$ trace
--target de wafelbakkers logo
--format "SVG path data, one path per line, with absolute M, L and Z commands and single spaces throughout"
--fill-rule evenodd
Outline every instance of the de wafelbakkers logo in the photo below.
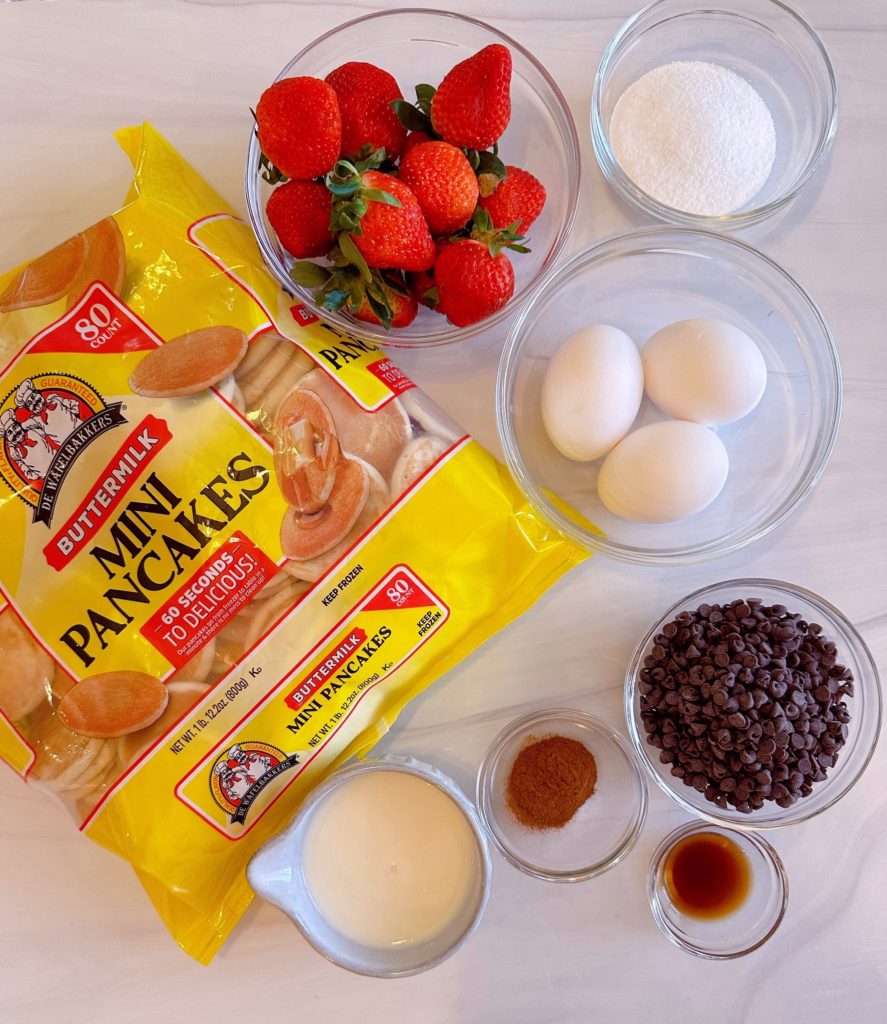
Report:
M 0 475 L 15 493 L 34 510 L 33 521 L 50 525 L 58 497 L 66 476 L 81 453 L 97 438 L 109 430 L 126 422 L 120 402 L 106 404 L 99 392 L 84 380 L 64 373 L 46 372 L 19 379 L 0 402 Z
M 240 740 L 227 748 L 210 766 L 210 790 L 217 805 L 229 815 L 231 822 L 244 823 L 251 807 L 264 788 L 281 774 L 296 766 L 299 762 L 298 754 L 287 755 L 278 748 L 265 742 Z

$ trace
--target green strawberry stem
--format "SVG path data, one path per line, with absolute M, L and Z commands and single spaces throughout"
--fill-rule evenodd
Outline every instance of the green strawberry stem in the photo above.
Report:
M 333 196 L 329 228 L 332 233 L 338 235 L 344 232 L 357 235 L 362 233 L 361 222 L 370 202 L 378 202 L 395 207 L 401 207 L 400 201 L 388 192 L 378 189 L 363 187 L 362 176 L 365 171 L 379 167 L 386 159 L 385 149 L 378 149 L 353 162 L 345 159 L 339 160 L 325 178 L 326 186 Z
M 389 103 L 402 125 L 409 131 L 419 131 L 424 132 L 433 138 L 438 138 L 433 132 L 430 118 L 414 105 L 404 100 L 394 100 Z
M 343 232 L 338 237 L 338 244 L 343 256 L 347 259 L 350 264 L 354 266 L 363 281 L 368 285 L 372 280 L 372 275 L 369 267 L 350 235 Z
M 370 285 L 366 287 L 366 297 L 373 312 L 378 318 L 386 330 L 391 329 L 393 315 L 386 295 L 380 283 L 374 282 Z
M 532 251 L 521 243 L 526 239 L 517 230 L 520 222 L 516 220 L 504 228 L 494 228 L 490 215 L 487 210 L 479 206 L 475 211 L 470 232 L 470 237 L 486 245 L 491 256 L 495 258 L 504 248 L 520 253 L 527 253 Z
M 505 164 L 497 155 L 498 144 L 496 144 L 491 151 L 466 150 L 466 154 L 479 179 L 483 175 L 489 175 L 496 179 L 497 183 L 507 178 L 507 170 Z
M 275 185 L 289 181 L 289 178 L 278 168 L 270 162 L 263 152 L 260 156 L 261 175 L 264 180 L 271 185 Z
M 331 279 L 331 273 L 327 268 L 308 260 L 300 260 L 291 268 L 290 275 L 295 283 L 312 290 L 323 288 Z
M 431 102 L 436 92 L 436 88 L 427 84 L 421 84 L 416 86 L 417 105 L 421 112 L 430 118 L 431 112 Z
M 432 85 L 421 84 L 416 87 L 416 105 L 402 99 L 392 100 L 390 105 L 403 126 L 409 131 L 425 132 L 432 140 L 438 140 L 442 137 L 434 130 L 431 120 L 431 101 L 436 91 Z
M 352 254 L 347 249 L 355 244 L 343 233 L 329 255 L 332 266 L 328 268 L 308 260 L 297 261 L 289 272 L 294 282 L 310 290 L 317 305 L 325 309 L 335 312 L 345 308 L 351 312 L 357 312 L 365 299 L 386 330 L 390 330 L 393 314 L 382 283 L 398 291 L 403 290 L 391 279 L 384 279 L 378 270 L 368 268 L 362 257 L 357 253 L 361 266 L 351 262 Z

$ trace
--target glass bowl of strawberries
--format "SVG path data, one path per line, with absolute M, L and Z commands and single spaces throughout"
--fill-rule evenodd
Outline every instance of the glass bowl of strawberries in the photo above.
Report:
M 580 159 L 576 128 L 564 97 L 545 68 L 518 43 L 481 21 L 442 11 L 403 9 L 369 15 L 337 27 L 301 50 L 259 98 L 249 144 L 245 183 L 248 214 L 265 262 L 282 287 L 322 319 L 347 332 L 388 346 L 421 347 L 461 341 L 499 322 L 530 295 L 563 248 L 574 220 L 579 191 Z

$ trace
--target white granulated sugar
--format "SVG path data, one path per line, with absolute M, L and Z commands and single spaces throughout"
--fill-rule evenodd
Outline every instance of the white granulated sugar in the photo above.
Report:
M 744 206 L 763 186 L 771 171 L 775 157 L 776 137 L 772 116 L 761 96 L 744 78 L 724 66 L 702 61 L 679 61 L 662 65 L 643 75 L 625 90 L 614 107 L 609 130 L 611 147 L 624 173 L 649 195 L 664 204 L 689 213 L 711 216 L 727 214 Z

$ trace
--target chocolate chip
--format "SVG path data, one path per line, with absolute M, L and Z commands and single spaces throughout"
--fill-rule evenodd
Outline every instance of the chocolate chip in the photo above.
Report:
M 850 715 L 845 698 L 853 698 L 853 678 L 849 669 L 838 663 L 837 646 L 823 635 L 822 628 L 778 604 L 768 605 L 753 597 L 723 605 L 704 604 L 695 610 L 683 610 L 656 635 L 639 674 L 640 715 L 650 744 L 660 750 L 659 760 L 675 776 L 720 807 L 732 806 L 746 814 L 771 799 L 783 808 L 808 795 L 834 765 L 847 738 Z

